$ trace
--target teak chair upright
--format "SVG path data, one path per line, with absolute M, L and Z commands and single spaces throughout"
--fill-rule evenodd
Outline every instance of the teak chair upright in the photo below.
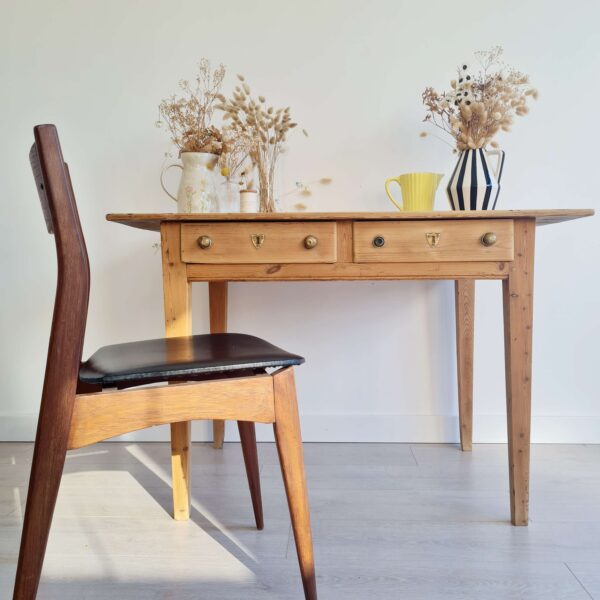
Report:
M 87 315 L 90 281 L 88 258 L 68 169 L 63 159 L 56 128 L 52 124 L 34 127 L 35 142 L 31 150 L 30 158 L 48 229 L 55 237 L 58 265 L 58 281 L 42 396 L 13 600 L 32 600 L 36 597 L 52 518 L 67 450 L 78 448 L 121 434 L 156 425 L 202 419 L 238 420 L 257 528 L 262 529 L 262 509 L 254 422 L 273 423 L 294 533 L 305 597 L 309 600 L 317 599 L 310 520 L 293 367 L 305 361 L 300 357 L 286 352 L 256 337 L 238 334 L 215 334 L 143 341 L 103 347 L 82 364 L 82 351 Z M 165 383 L 159 386 L 139 387 L 150 383 Z M 266 368 L 278 368 L 269 375 Z

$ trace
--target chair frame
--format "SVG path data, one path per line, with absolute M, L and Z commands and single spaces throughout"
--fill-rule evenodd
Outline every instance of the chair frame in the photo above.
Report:
M 262 510 L 254 422 L 273 423 L 306 600 L 317 599 L 310 520 L 293 367 L 284 367 L 271 374 L 261 373 L 192 382 L 173 382 L 158 386 L 129 389 L 104 389 L 78 382 L 87 316 L 90 282 L 89 263 L 68 168 L 63 159 L 57 132 L 53 124 L 34 127 L 35 142 L 31 150 L 30 158 L 48 230 L 55 237 L 58 265 L 58 281 L 36 439 L 34 450 L 13 600 L 34 600 L 37 594 L 49 532 L 67 451 L 85 446 L 128 432 L 161 424 L 185 422 L 198 419 L 237 420 L 257 525 L 262 529 Z

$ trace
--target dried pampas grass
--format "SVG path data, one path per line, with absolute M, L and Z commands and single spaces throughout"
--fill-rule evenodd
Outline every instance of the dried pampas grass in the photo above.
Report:
M 255 100 L 251 94 L 251 89 L 242 75 L 237 75 L 239 82 L 230 98 L 227 98 L 221 94 L 217 95 L 219 102 L 215 107 L 223 112 L 223 118 L 234 135 L 241 139 L 245 140 L 251 162 L 258 172 L 259 184 L 260 208 L 261 212 L 273 212 L 275 208 L 275 201 L 273 192 L 275 172 L 277 160 L 282 152 L 288 135 L 297 125 L 290 117 L 290 107 L 276 109 L 272 106 L 268 106 L 264 95 L 259 95 Z

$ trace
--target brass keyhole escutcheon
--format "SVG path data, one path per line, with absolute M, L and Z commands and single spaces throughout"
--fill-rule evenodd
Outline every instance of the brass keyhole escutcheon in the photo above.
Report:
M 383 247 L 385 244 L 385 240 L 383 236 L 379 235 L 378 235 L 373 238 L 373 242 L 372 242 L 374 247 L 379 248 Z
M 318 239 L 314 236 L 313 235 L 309 235 L 304 238 L 304 245 L 306 249 L 312 249 L 316 247 L 318 243 Z
M 481 238 L 481 242 L 484 246 L 489 247 L 494 245 L 497 241 L 497 237 L 495 233 L 493 232 L 486 232 Z
M 250 238 L 253 245 L 256 249 L 260 249 L 263 244 L 265 239 L 265 235 L 263 234 L 251 234 Z
M 197 242 L 199 247 L 204 250 L 209 249 L 212 245 L 212 239 L 209 237 L 211 236 L 203 235 L 198 238 Z
M 441 233 L 437 232 L 430 232 L 425 234 L 426 239 L 428 244 L 431 248 L 434 248 L 438 246 L 441 235 Z

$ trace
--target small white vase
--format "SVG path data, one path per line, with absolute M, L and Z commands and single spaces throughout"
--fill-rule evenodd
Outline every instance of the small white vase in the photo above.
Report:
M 245 213 L 255 213 L 259 211 L 259 202 L 258 193 L 255 191 L 241 191 L 240 194 L 240 212 Z
M 217 192 L 217 180 L 218 174 L 215 168 L 220 158 L 215 154 L 199 152 L 182 152 L 181 157 L 181 164 L 177 162 L 165 166 L 161 173 L 161 185 L 163 189 L 171 198 L 177 202 L 179 213 L 196 213 L 217 212 L 218 197 Z M 177 196 L 172 195 L 165 187 L 164 178 L 165 172 L 173 167 L 179 167 L 182 171 L 181 178 L 178 189 Z

